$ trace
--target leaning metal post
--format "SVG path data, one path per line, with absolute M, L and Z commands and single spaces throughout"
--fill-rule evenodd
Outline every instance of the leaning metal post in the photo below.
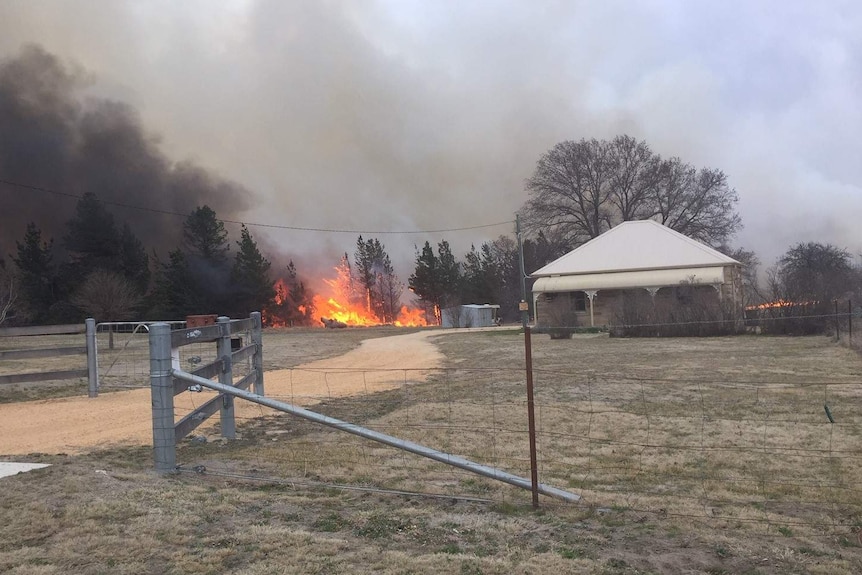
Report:
M 96 326 L 95 319 L 91 318 L 85 319 L 86 333 L 87 366 L 88 372 L 88 396 L 92 398 L 97 396 L 99 384 L 98 377 L 97 348 L 96 343 Z
M 251 312 L 252 325 L 251 336 L 252 342 L 256 347 L 253 357 L 253 369 L 257 372 L 253 386 L 254 392 L 259 395 L 265 395 L 264 390 L 263 364 L 262 322 L 261 312 Z
M 536 436 L 533 379 L 530 326 L 528 321 L 529 317 L 529 310 L 526 298 L 526 277 L 519 215 L 516 215 L 516 232 L 519 255 L 519 263 L 521 278 L 521 287 L 522 293 L 521 306 L 522 323 L 525 344 L 527 408 L 528 414 L 528 428 L 531 472 L 532 492 L 532 502 L 533 508 L 538 508 L 539 503 Z
M 221 332 L 221 336 L 217 341 L 217 356 L 221 361 L 222 368 L 219 374 L 219 382 L 224 385 L 233 386 L 231 347 L 230 318 L 223 316 L 219 316 L 217 321 Z M 222 398 L 222 405 L 220 409 L 221 434 L 223 438 L 231 439 L 235 439 L 236 435 L 234 404 L 233 398 L 225 394 Z
M 181 371 L 174 370 L 173 375 L 178 379 L 240 398 L 349 433 L 462 469 L 486 477 L 524 489 L 533 489 L 530 481 L 501 470 L 476 463 L 458 456 L 435 450 L 425 446 L 401 439 L 317 413 L 283 402 L 260 396 L 239 388 L 225 385 Z M 571 502 L 578 502 L 581 496 L 548 485 L 538 484 L 538 493 Z

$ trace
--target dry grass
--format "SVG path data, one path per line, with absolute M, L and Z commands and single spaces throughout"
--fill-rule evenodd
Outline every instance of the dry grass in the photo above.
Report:
M 241 442 L 183 443 L 178 454 L 185 469 L 205 465 L 206 473 L 159 477 L 151 473 L 149 449 L 111 450 L 80 457 L 44 456 L 35 459 L 55 466 L 3 480 L 4 503 L 0 508 L 0 572 L 21 573 L 514 573 L 862 573 L 859 435 L 862 431 L 862 360 L 825 338 L 610 339 L 604 336 L 576 336 L 571 341 L 534 337 L 541 480 L 584 495 L 582 506 L 544 500 L 540 512 L 530 510 L 528 493 L 282 416 L 243 422 Z M 522 337 L 514 331 L 441 336 L 437 340 L 449 364 L 427 382 L 373 395 L 329 401 L 318 410 L 527 475 Z M 269 366 L 285 368 L 354 346 L 353 334 L 317 331 L 307 336 L 298 332 L 264 335 Z M 438 493 L 451 497 L 437 499 L 332 488 L 334 484 Z M 836 424 L 827 421 L 823 404 L 829 405 Z M 452 496 L 491 499 L 490 503 L 456 499 Z

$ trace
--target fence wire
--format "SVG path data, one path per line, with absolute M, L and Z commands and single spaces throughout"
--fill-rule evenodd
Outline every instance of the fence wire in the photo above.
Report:
M 747 378 L 738 382 L 715 373 L 677 377 L 622 376 L 551 366 L 544 368 L 539 358 L 535 373 L 539 481 L 582 495 L 584 507 L 596 510 L 624 508 L 664 517 L 674 516 L 733 525 L 804 527 L 816 535 L 858 529 L 862 516 L 862 445 L 862 390 L 856 381 L 820 378 Z M 530 470 L 523 368 L 492 367 L 430 370 L 317 370 L 291 369 L 267 374 L 266 395 L 529 478 Z M 245 448 L 226 451 L 223 444 L 188 442 L 181 454 L 184 470 L 203 465 L 211 473 L 284 482 L 505 501 L 527 501 L 529 494 L 456 469 L 276 413 L 267 408 L 245 404 L 238 411 Z

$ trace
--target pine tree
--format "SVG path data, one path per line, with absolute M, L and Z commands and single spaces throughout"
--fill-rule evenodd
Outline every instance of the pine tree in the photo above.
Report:
M 176 320 L 184 318 L 188 315 L 208 312 L 199 307 L 199 298 L 196 293 L 198 290 L 196 278 L 192 273 L 185 254 L 178 249 L 168 253 L 168 263 L 163 263 L 156 257 L 156 275 L 154 281 L 154 287 L 149 297 L 150 301 L 149 308 L 151 314 L 160 319 L 169 320 Z
M 70 261 L 64 271 L 65 280 L 72 291 L 83 282 L 86 277 L 96 270 L 116 270 L 122 266 L 121 247 L 121 240 L 112 214 L 106 210 L 95 194 L 88 192 L 77 203 L 74 217 L 67 224 L 67 233 L 63 240 L 64 246 L 70 254 Z
M 97 270 L 101 270 L 119 273 L 132 283 L 139 295 L 146 291 L 149 283 L 149 259 L 143 246 L 127 224 L 118 232 L 113 215 L 104 207 L 95 194 L 87 193 L 77 203 L 75 216 L 67 223 L 67 234 L 64 238 L 64 245 L 70 253 L 70 261 L 64 268 L 63 274 L 67 290 L 71 292 L 79 289 L 87 277 Z
M 471 249 L 465 256 L 464 273 L 462 277 L 462 301 L 465 303 L 479 303 L 484 302 L 487 298 L 488 290 L 486 274 L 486 267 L 483 261 L 482 254 L 476 249 L 475 245 L 471 245 Z
M 226 256 L 229 250 L 228 237 L 223 224 L 212 209 L 205 205 L 198 208 L 186 218 L 183 228 L 185 243 L 185 262 L 194 278 L 195 289 L 190 295 L 190 307 L 200 314 L 217 314 L 222 315 L 231 314 L 234 309 L 244 308 L 245 305 L 235 306 L 232 283 L 232 267 Z
M 408 285 L 411 290 L 421 301 L 425 310 L 426 316 L 433 316 L 439 324 L 442 295 L 442 289 L 440 273 L 440 261 L 434 253 L 430 243 L 426 241 L 421 251 L 417 251 L 415 271 L 408 279 Z
M 120 237 L 120 265 L 119 270 L 125 278 L 129 280 L 136 289 L 139 295 L 145 293 L 148 287 L 150 278 L 149 259 L 144 247 L 140 241 L 132 232 L 128 225 L 124 224 Z
M 390 258 L 386 253 L 382 252 L 372 299 L 377 317 L 385 323 L 394 323 L 398 316 L 400 309 L 400 299 L 404 286 L 395 273 Z
M 364 241 L 360 234 L 357 241 L 357 247 L 354 255 L 355 271 L 359 290 L 361 290 L 365 307 L 368 312 L 372 311 L 372 303 L 371 296 L 376 280 L 376 276 L 374 272 L 374 267 L 373 240 Z
M 461 266 L 455 257 L 448 242 L 444 240 L 438 244 L 438 254 L 441 296 L 441 306 L 449 306 L 460 303 Z
M 229 250 L 228 236 L 223 223 L 217 219 L 216 214 L 209 206 L 204 205 L 199 207 L 187 217 L 183 227 L 183 234 L 190 253 L 200 256 L 205 260 L 212 263 L 225 261 Z
M 233 310 L 236 315 L 246 316 L 253 311 L 259 311 L 270 305 L 275 295 L 272 281 L 269 276 L 269 271 L 271 264 L 260 252 L 247 227 L 243 225 L 241 229 L 241 239 L 236 242 L 239 248 L 236 255 L 232 271 L 233 290 L 234 294 Z
M 12 258 L 19 271 L 23 313 L 32 323 L 43 323 L 48 320 L 51 306 L 57 302 L 57 278 L 53 263 L 52 250 L 53 240 L 42 241 L 41 230 L 32 222 L 27 225 L 23 243 L 16 241 L 17 251 L 17 257 Z
M 395 274 L 389 257 L 383 245 L 378 239 L 363 240 L 362 236 L 359 236 L 354 257 L 358 287 L 362 290 L 368 311 L 375 314 L 379 320 L 386 322 L 393 322 L 397 313 L 392 310 L 398 304 L 403 286 Z

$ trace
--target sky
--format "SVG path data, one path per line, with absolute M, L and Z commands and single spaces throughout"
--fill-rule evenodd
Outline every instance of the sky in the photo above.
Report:
M 267 249 L 299 261 L 300 271 L 334 266 L 342 252 L 353 252 L 358 229 L 382 240 L 404 282 L 412 271 L 415 245 L 447 239 L 461 255 L 471 246 L 512 232 L 514 215 L 528 197 L 523 187 L 541 155 L 561 140 L 608 139 L 623 133 L 642 139 L 662 156 L 677 156 L 696 166 L 722 169 L 739 195 L 738 210 L 745 225 L 732 243 L 755 251 L 766 268 L 797 241 L 830 242 L 862 257 L 862 169 L 857 141 L 862 131 L 862 4 L 854 1 L 710 1 L 706 0 L 506 1 L 487 2 L 390 0 L 228 1 L 3 0 L 0 4 L 0 60 L 16 56 L 24 45 L 37 44 L 86 79 L 85 96 L 128 103 L 163 153 L 173 161 L 189 161 L 248 192 L 226 215 L 250 223 L 347 230 L 344 234 L 250 227 Z M 394 234 L 390 232 L 463 228 L 497 223 L 501 225 L 447 233 Z

